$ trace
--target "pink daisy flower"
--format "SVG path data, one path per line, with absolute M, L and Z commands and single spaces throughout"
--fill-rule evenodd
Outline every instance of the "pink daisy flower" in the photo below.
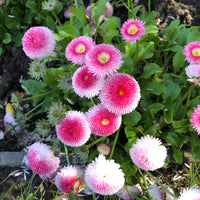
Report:
M 62 192 L 69 193 L 73 192 L 75 193 L 81 189 L 79 188 L 83 185 L 84 181 L 82 175 L 82 171 L 76 167 L 74 166 L 69 166 L 62 168 L 57 174 L 55 178 L 55 184 L 59 190 L 60 189 Z M 76 188 L 74 188 L 74 187 L 76 183 L 77 183 Z M 78 184 L 77 182 L 78 181 Z
M 16 126 L 17 124 L 12 114 L 10 113 L 12 112 L 7 112 L 4 117 L 4 125 L 7 130 L 7 123 L 13 125 L 11 126 Z
M 67 46 L 65 51 L 65 55 L 68 60 L 75 64 L 81 65 L 85 64 L 85 57 L 89 50 L 96 45 L 92 38 L 87 36 L 80 36 L 80 37 L 73 39 Z
M 128 192 L 125 188 L 126 187 L 122 187 L 116 194 L 118 197 L 124 200 L 132 200 L 133 198 Z M 140 192 L 138 188 L 133 186 L 127 185 L 128 190 L 134 195 L 137 196 Z
M 112 76 L 108 77 L 105 83 L 99 96 L 100 99 L 104 107 L 108 109 L 111 112 L 115 113 L 119 115 L 126 114 L 132 112 L 137 106 L 139 102 L 141 96 L 140 93 L 140 89 L 139 85 L 135 79 L 129 75 L 127 74 L 120 73 L 116 73 Z
M 186 57 L 186 59 L 189 63 L 193 64 L 197 63 L 195 64 L 200 64 L 200 41 L 193 41 L 186 45 L 183 51 L 183 53 Z
M 152 171 L 162 167 L 164 164 L 167 154 L 167 152 L 166 147 L 162 146 L 160 140 L 156 138 L 151 137 L 153 136 L 146 135 L 146 136 L 136 141 L 136 144 L 133 144 L 132 148 L 130 148 L 129 153 L 132 160 L 134 164 L 138 166 L 139 168 Z
M 44 178 L 46 182 L 49 182 L 54 179 L 56 175 L 56 171 L 52 172 L 54 173 L 48 174 L 39 174 L 40 178 L 44 180 Z
M 200 200 L 200 189 L 197 187 L 192 187 L 192 188 L 184 190 L 181 194 L 179 198 L 177 199 L 180 200 Z
M 53 50 L 54 50 L 56 43 L 54 35 L 52 31 L 46 27 L 42 27 L 42 26 L 40 27 L 33 27 L 28 30 L 27 30 L 22 39 L 23 50 L 29 58 L 34 59 L 34 58 L 41 59 L 43 58 L 54 54 Z
M 69 11 L 70 7 L 69 7 L 65 10 L 64 15 L 64 17 L 68 19 L 69 18 L 71 18 L 69 17 L 74 15 Z
M 162 191 L 155 185 L 153 184 L 152 186 L 151 184 L 148 190 L 150 194 L 150 196 L 151 196 L 153 200 L 164 200 L 164 195 Z
M 196 85 L 200 86 L 200 64 L 191 64 L 185 68 L 186 74 L 189 78 L 188 81 L 192 82 Z
M 105 155 L 109 155 L 110 151 L 110 148 L 105 144 L 101 144 L 97 146 L 97 149 L 99 153 Z
M 105 77 L 107 75 L 111 74 L 120 68 L 121 64 L 123 63 L 122 59 L 122 55 L 121 52 L 112 45 L 106 44 L 101 44 L 95 46 L 90 50 L 86 56 L 86 64 L 91 72 L 101 77 Z
M 120 190 L 123 186 L 125 181 L 124 174 L 120 168 L 120 165 L 115 163 L 114 160 L 106 160 L 105 156 L 101 154 L 100 154 L 98 158 L 97 158 L 88 165 L 85 171 L 85 180 L 89 188 L 93 190 L 96 193 L 103 195 L 110 195 L 114 194 Z
M 109 2 L 107 2 L 106 5 L 106 12 L 102 14 L 106 17 L 108 17 L 113 15 L 113 7 L 111 3 Z
M 81 146 L 87 142 L 90 136 L 91 132 L 88 122 L 85 116 L 82 112 L 74 111 L 68 111 L 65 118 L 61 119 L 60 123 L 57 125 L 56 126 L 56 130 L 58 138 L 66 145 L 74 147 Z
M 118 130 L 121 124 L 122 117 L 121 116 L 114 113 L 112 113 L 106 109 L 103 105 L 99 104 L 91 108 L 86 115 L 91 129 L 91 131 L 94 135 L 103 136 L 107 136 L 112 134 Z
M 28 151 L 27 158 L 31 169 L 37 174 L 50 174 L 56 171 L 59 166 L 60 162 L 60 160 L 57 156 L 56 158 L 53 153 L 47 145 L 42 143 L 36 142 L 30 146 Z
M 100 91 L 104 83 L 104 79 L 95 75 L 89 71 L 87 66 L 83 66 L 83 67 L 78 68 L 73 75 L 72 80 L 72 85 L 76 94 L 77 94 L 81 97 L 84 97 L 91 98 L 99 94 Z
M 194 108 L 194 112 L 192 114 L 190 119 L 191 125 L 197 132 L 199 135 L 200 133 L 200 105 L 198 105 L 197 108 Z
M 141 36 L 144 35 L 145 35 L 145 30 L 146 30 L 145 26 L 145 22 L 141 21 L 137 19 L 129 19 L 128 21 L 124 22 L 120 31 L 121 31 L 122 38 L 127 42 L 131 43 L 132 42 L 136 43 L 137 40 L 141 40 Z

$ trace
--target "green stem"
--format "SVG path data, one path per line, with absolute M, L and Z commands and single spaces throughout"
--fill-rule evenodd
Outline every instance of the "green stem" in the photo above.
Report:
M 96 194 L 93 190 L 93 200 L 96 200 Z
M 114 153 L 114 152 L 117 142 L 119 136 L 120 130 L 119 128 L 116 134 L 115 138 L 111 151 L 109 158 L 109 160 L 111 160 Z
M 42 102 L 36 106 L 24 115 L 26 115 L 26 117 L 31 113 L 34 111 L 44 103 Z
M 37 115 L 43 112 L 44 112 L 41 108 L 40 110 L 32 114 L 27 118 L 25 119 L 28 120 Z
M 87 146 L 88 149 L 94 145 L 107 138 L 107 136 L 104 136 L 102 137 L 97 140 L 96 140 L 92 143 L 88 145 Z
M 25 98 L 20 101 L 26 101 L 31 100 L 36 98 L 40 98 L 41 97 L 46 96 L 52 93 L 52 91 L 48 92 L 46 92 L 38 95 Z
M 128 20 L 130 17 L 130 0 L 128 0 Z
M 171 192 L 158 181 L 150 172 L 145 170 L 145 171 L 157 184 L 165 191 L 174 198 L 177 199 L 179 198 Z
M 151 13 L 151 0 L 148 0 L 148 7 L 149 17 L 149 21 L 151 17 L 151 15 L 150 17 Z
M 51 12 L 60 26 L 62 26 L 62 24 L 56 14 L 54 10 L 51 10 Z
M 53 146 L 52 145 L 51 150 L 55 151 L 53 152 L 55 153 L 56 148 L 57 144 L 61 141 L 58 139 L 57 140 Z
M 187 103 L 186 108 L 188 108 L 191 104 L 192 103 L 198 99 L 200 99 L 200 95 L 199 95 Z
M 70 164 L 68 152 L 67 146 L 64 144 L 65 151 L 66 155 L 66 159 L 67 159 L 68 166 L 70 166 Z
M 75 0 L 75 7 L 78 8 L 78 2 L 79 1 Z

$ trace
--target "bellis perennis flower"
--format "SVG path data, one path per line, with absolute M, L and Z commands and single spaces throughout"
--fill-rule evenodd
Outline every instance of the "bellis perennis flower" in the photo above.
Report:
M 194 108 L 194 112 L 192 114 L 190 119 L 191 125 L 197 132 L 199 135 L 200 133 L 200 105 L 198 105 L 197 108 Z
M 89 188 L 90 188 L 95 192 L 102 195 L 110 195 L 114 194 L 120 190 L 123 186 L 125 181 L 124 176 L 124 174 L 120 168 L 120 165 L 115 163 L 114 160 L 106 160 L 106 159 L 101 153 L 98 158 L 97 158 L 88 165 L 85 172 L 85 180 Z
M 131 196 L 128 192 L 124 186 L 115 194 L 118 196 L 118 197 L 124 200 L 132 200 L 134 197 Z M 133 186 L 128 185 L 126 186 L 129 191 L 134 195 L 135 195 L 135 196 L 139 194 L 140 192 L 138 188 Z
M 136 144 L 133 144 L 132 148 L 129 150 L 130 156 L 134 164 L 138 166 L 139 168 L 152 171 L 162 167 L 164 164 L 167 154 L 167 152 L 166 147 L 165 147 L 161 145 L 161 141 L 157 138 L 153 138 L 152 136 L 146 135 L 146 136 L 136 141 Z
M 152 184 L 151 186 L 150 184 L 149 190 L 148 188 L 149 193 L 153 200 L 164 200 L 164 194 L 163 193 L 156 185 Z
M 126 114 L 132 112 L 137 106 L 141 96 L 140 93 L 140 89 L 139 85 L 136 80 L 129 75 L 127 74 L 120 73 L 116 73 L 112 76 L 109 76 L 106 81 L 99 96 L 103 106 L 109 110 L 111 112 L 115 113 L 119 115 Z
M 65 18 L 71 18 L 69 17 L 74 15 L 69 11 L 70 7 L 69 7 L 65 10 L 64 15 Z
M 105 144 L 101 144 L 97 146 L 97 148 L 98 152 L 104 155 L 109 155 L 110 151 L 110 148 Z
M 81 189 L 79 188 L 83 185 L 84 181 L 82 175 L 82 171 L 76 167 L 74 166 L 69 166 L 62 168 L 57 174 L 55 178 L 55 184 L 61 191 L 69 194 L 69 193 L 73 192 L 75 193 Z M 74 188 L 74 187 L 76 183 L 76 188 Z
M 125 41 L 130 43 L 132 42 L 136 43 L 136 41 L 141 39 L 141 36 L 145 34 L 145 23 L 137 19 L 129 19 L 128 21 L 124 22 L 124 24 L 122 26 L 121 31 L 122 37 Z
M 200 189 L 197 187 L 192 187 L 192 188 L 184 190 L 181 194 L 179 198 L 177 199 L 180 200 L 199 200 L 200 198 Z
M 84 36 L 80 36 L 80 37 L 73 39 L 67 46 L 65 51 L 65 55 L 68 60 L 75 64 L 81 65 L 85 64 L 85 57 L 89 50 L 96 45 L 92 38 L 90 37 Z
M 183 53 L 186 57 L 186 59 L 189 63 L 194 64 L 200 64 L 200 41 L 195 41 L 191 42 L 184 47 Z
M 109 111 L 104 107 L 100 104 L 91 108 L 86 115 L 91 129 L 91 132 L 95 135 L 102 136 L 106 136 L 110 135 L 119 129 L 119 128 L 121 124 L 121 119 L 122 121 L 121 115 L 118 115 Z
M 27 156 L 30 167 L 36 174 L 50 174 L 56 171 L 59 166 L 60 160 L 59 158 L 54 156 L 53 153 L 47 145 L 42 143 L 37 142 L 33 144 L 29 147 L 29 148 Z
M 32 27 L 25 33 L 22 39 L 22 41 L 23 49 L 27 56 L 32 59 L 36 58 L 41 59 L 43 58 L 54 54 L 53 50 L 54 50 L 56 44 L 54 35 L 52 31 L 46 27 Z
M 69 146 L 78 147 L 76 146 L 81 146 L 87 142 L 90 136 L 91 132 L 88 122 L 85 116 L 82 112 L 76 111 L 68 111 L 65 118 L 61 119 L 61 122 L 57 125 L 56 126 L 56 130 L 58 138 L 65 144 Z
M 200 64 L 191 64 L 185 68 L 186 74 L 189 78 L 188 81 L 192 82 L 196 85 L 200 86 Z
M 107 75 L 111 74 L 120 68 L 121 64 L 123 63 L 122 59 L 122 55 L 121 52 L 112 45 L 106 44 L 99 44 L 101 45 L 97 45 L 90 50 L 86 56 L 86 64 L 88 67 L 89 71 L 90 71 L 96 75 L 101 77 L 105 77 Z
M 91 98 L 97 95 L 100 91 L 103 85 L 104 81 L 104 79 L 95 75 L 89 71 L 87 66 L 83 66 L 83 67 L 78 68 L 75 72 L 72 78 L 72 85 L 74 90 L 80 97 L 84 97 Z

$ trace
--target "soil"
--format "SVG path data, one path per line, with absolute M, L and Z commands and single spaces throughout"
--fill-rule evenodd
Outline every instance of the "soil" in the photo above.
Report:
M 11 93 L 14 91 L 22 92 L 23 90 L 21 87 L 21 81 L 30 77 L 27 73 L 30 60 L 24 53 L 21 47 L 17 47 L 13 44 L 9 44 L 5 46 L 5 50 L 4 54 L 0 58 L 0 130 L 4 130 L 3 119 L 5 112 L 5 105 L 9 102 L 11 97 Z M 200 0 L 151 0 L 151 10 L 155 10 L 157 13 L 157 24 L 159 27 L 161 29 L 165 27 L 174 19 L 180 19 L 180 23 L 189 24 L 195 26 L 200 26 Z M 13 185 L 13 189 L 4 199 L 16 199 L 17 196 L 20 195 L 20 190 L 26 188 L 28 182 L 23 180 L 22 176 L 20 182 L 16 185 L 18 178 L 13 176 L 7 177 L 11 172 L 20 168 L 4 167 L 0 167 L 0 199 Z M 24 147 L 28 145 L 30 141 L 26 140 L 25 137 L 30 138 L 29 132 L 30 134 L 31 127 L 27 127 L 20 135 L 16 136 L 12 136 L 8 133 L 3 140 L 0 140 L 0 152 L 7 151 L 21 151 Z M 44 182 L 40 187 L 41 193 L 46 190 L 44 199 L 48 199 L 49 200 L 53 199 L 53 193 L 52 191 L 56 192 L 57 190 L 53 184 Z M 123 4 L 117 4 L 114 10 L 114 15 L 120 17 L 122 23 L 127 19 L 127 10 Z M 181 170 L 179 165 L 178 168 L 180 170 L 171 170 L 171 176 L 183 176 L 183 174 L 188 172 L 187 167 L 183 166 Z M 148 10 L 148 0 L 141 0 L 136 4 L 143 5 L 141 11 L 145 9 Z M 41 179 L 37 177 L 33 180 L 34 191 L 41 182 Z M 59 193 L 57 199 L 64 197 L 62 193 Z M 27 180 L 31 179 L 29 174 Z M 19 139 L 23 135 L 23 139 Z

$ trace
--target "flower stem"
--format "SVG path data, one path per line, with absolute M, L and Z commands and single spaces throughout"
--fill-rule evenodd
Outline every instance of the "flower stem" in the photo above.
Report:
M 42 105 L 43 102 L 42 102 L 36 106 L 24 115 L 26 116 L 26 117 L 35 110 Z
M 57 21 L 60 26 L 62 26 L 62 24 L 56 14 L 54 10 L 51 10 L 51 12 Z
M 149 21 L 150 19 L 151 15 L 150 17 L 151 13 L 151 0 L 148 0 L 148 7 L 149 17 Z
M 66 155 L 66 159 L 67 159 L 68 166 L 70 166 L 69 156 L 68 153 L 68 149 L 66 145 L 64 144 L 65 151 Z
M 96 195 L 94 191 L 93 192 L 93 200 L 96 200 Z
M 121 128 L 119 128 L 116 134 L 115 138 L 111 151 L 109 158 L 109 160 L 111 160 L 114 153 L 114 152 L 119 135 L 120 129 Z
M 59 142 L 60 142 L 59 138 L 51 148 L 51 150 L 55 151 L 54 152 L 55 154 L 56 147 Z
M 46 96 L 52 93 L 52 91 L 48 91 L 50 92 L 46 92 L 38 95 L 25 98 L 20 101 L 26 101 L 31 100 L 36 98 L 40 98 L 41 97 Z
M 104 136 L 102 137 L 97 140 L 96 140 L 92 143 L 88 145 L 87 146 L 88 149 L 94 145 L 107 138 L 107 136 Z

